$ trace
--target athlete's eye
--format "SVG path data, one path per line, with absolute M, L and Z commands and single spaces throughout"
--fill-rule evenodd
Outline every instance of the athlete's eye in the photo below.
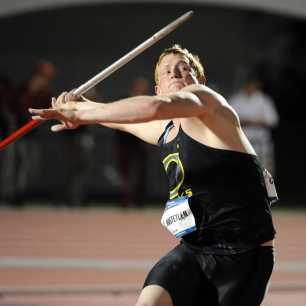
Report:
M 165 76 L 170 74 L 170 70 L 169 69 L 165 69 L 161 71 L 161 75 L 165 75 Z
M 182 70 L 180 71 L 188 72 L 186 71 L 190 71 L 190 67 L 184 64 L 182 65 L 181 65 L 180 69 Z

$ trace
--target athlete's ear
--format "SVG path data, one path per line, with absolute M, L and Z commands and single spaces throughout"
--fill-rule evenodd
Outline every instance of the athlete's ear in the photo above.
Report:
M 160 95 L 161 93 L 160 86 L 156 84 L 154 88 L 155 88 L 155 91 L 156 95 Z
M 198 79 L 199 83 L 205 85 L 207 81 L 206 78 L 206 77 L 204 74 L 203 76 L 199 76 Z

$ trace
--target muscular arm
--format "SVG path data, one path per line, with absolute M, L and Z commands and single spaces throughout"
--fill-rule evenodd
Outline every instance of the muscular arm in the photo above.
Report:
M 109 103 L 98 103 L 90 101 L 80 102 L 76 102 L 74 106 L 76 110 L 74 120 L 79 124 L 100 124 L 107 127 L 130 133 L 147 142 L 152 144 L 156 144 L 168 120 L 173 118 L 194 116 L 203 112 L 202 104 L 196 96 L 188 92 L 182 92 L 165 96 L 140 96 L 132 97 Z
M 117 123 L 121 124 L 142 123 L 157 120 L 165 120 L 174 118 L 198 116 L 204 112 L 203 104 L 197 96 L 190 92 L 184 91 L 183 91 L 163 96 L 136 96 L 97 106 L 96 108 L 79 110 L 75 111 L 73 120 L 74 120 L 80 124 L 107 123 Z
M 156 121 L 152 121 L 143 123 L 135 123 L 127 124 L 107 122 L 97 122 L 101 125 L 110 128 L 123 131 L 132 134 L 146 142 L 152 144 L 157 144 L 158 139 L 163 131 L 166 124 L 166 122 L 161 120 Z M 78 102 L 73 102 L 73 107 L 78 110 L 94 110 L 98 108 L 105 107 L 108 103 L 95 102 L 83 97 L 84 101 Z M 62 126 L 61 124 L 57 126 Z
M 195 84 L 187 87 L 178 92 L 166 95 L 146 96 L 136 96 L 123 99 L 110 103 L 102 104 L 89 101 L 85 102 L 81 102 L 72 108 L 67 108 L 47 110 L 31 110 L 32 114 L 37 115 L 32 118 L 40 120 L 53 119 L 64 121 L 69 121 L 78 124 L 99 124 L 129 132 L 145 140 L 146 134 L 150 134 L 150 143 L 155 143 L 162 132 L 165 125 L 165 121 L 176 118 L 199 117 L 205 117 L 205 114 L 214 112 L 218 105 L 222 104 L 222 97 L 204 85 Z

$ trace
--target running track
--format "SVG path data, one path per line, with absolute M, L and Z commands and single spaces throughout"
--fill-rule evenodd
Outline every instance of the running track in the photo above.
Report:
M 135 304 L 136 298 L 146 273 L 157 259 L 175 245 L 175 241 L 160 225 L 161 210 L 93 210 L 40 210 L 28 209 L 17 211 L 2 209 L 0 213 L 0 306 L 130 306 Z M 277 262 L 269 293 L 263 306 L 306 306 L 306 213 L 283 212 L 275 211 L 274 218 L 278 233 L 277 242 Z

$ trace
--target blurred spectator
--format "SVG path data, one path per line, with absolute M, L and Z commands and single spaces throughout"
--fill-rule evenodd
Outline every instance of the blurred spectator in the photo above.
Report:
M 12 100 L 14 95 L 14 87 L 11 81 L 7 76 L 1 75 L 0 78 L 0 140 L 2 140 L 16 129 L 16 118 L 11 108 L 12 104 Z M 7 201 L 13 197 L 14 189 L 14 169 L 15 151 L 13 146 L 9 146 L 1 152 L 0 157 L 0 200 Z
M 20 86 L 17 91 L 16 98 L 14 106 L 15 110 L 18 120 L 18 126 L 21 126 L 30 120 L 30 117 L 28 111 L 28 107 L 38 108 L 43 107 L 45 108 L 49 106 L 51 102 L 52 94 L 51 82 L 52 82 L 56 74 L 56 70 L 53 64 L 47 61 L 43 60 L 37 63 L 34 68 L 29 79 Z
M 272 134 L 272 128 L 274 128 L 278 125 L 279 117 L 273 101 L 269 96 L 265 94 L 262 90 L 261 82 L 256 78 L 251 77 L 247 79 L 240 91 L 232 96 L 229 100 L 229 102 L 237 112 L 240 118 L 240 121 L 244 131 L 254 148 L 263 165 L 271 174 L 275 174 L 274 149 Z
M 139 206 L 143 206 L 143 195 L 145 191 L 146 181 L 146 160 L 147 158 L 146 145 L 134 136 L 130 134 L 125 134 L 119 131 L 116 131 L 115 150 L 116 148 L 116 166 L 119 177 L 121 189 L 121 202 L 124 207 Z M 146 95 L 150 93 L 150 84 L 148 80 L 143 77 L 139 77 L 133 80 L 129 91 L 129 96 Z
M 1 74 L 0 79 L 0 138 L 1 140 L 5 138 L 15 127 L 15 117 L 12 111 L 11 102 L 12 104 L 12 99 L 14 94 L 14 90 L 13 85 L 9 78 Z
M 37 108 L 42 107 L 47 108 L 51 105 L 52 91 L 51 84 L 56 74 L 56 70 L 53 64 L 44 60 L 42 60 L 37 62 L 28 80 L 23 83 L 17 90 L 13 105 L 13 108 L 16 115 L 17 127 L 21 126 L 28 122 L 31 118 L 28 112 L 29 107 Z M 24 194 L 28 186 L 30 179 L 30 174 L 32 169 L 39 169 L 40 163 L 40 148 L 36 144 L 35 140 L 33 137 L 37 131 L 33 130 L 25 137 L 20 138 L 16 143 L 15 183 L 15 197 L 12 201 L 17 205 L 22 204 L 24 199 Z

